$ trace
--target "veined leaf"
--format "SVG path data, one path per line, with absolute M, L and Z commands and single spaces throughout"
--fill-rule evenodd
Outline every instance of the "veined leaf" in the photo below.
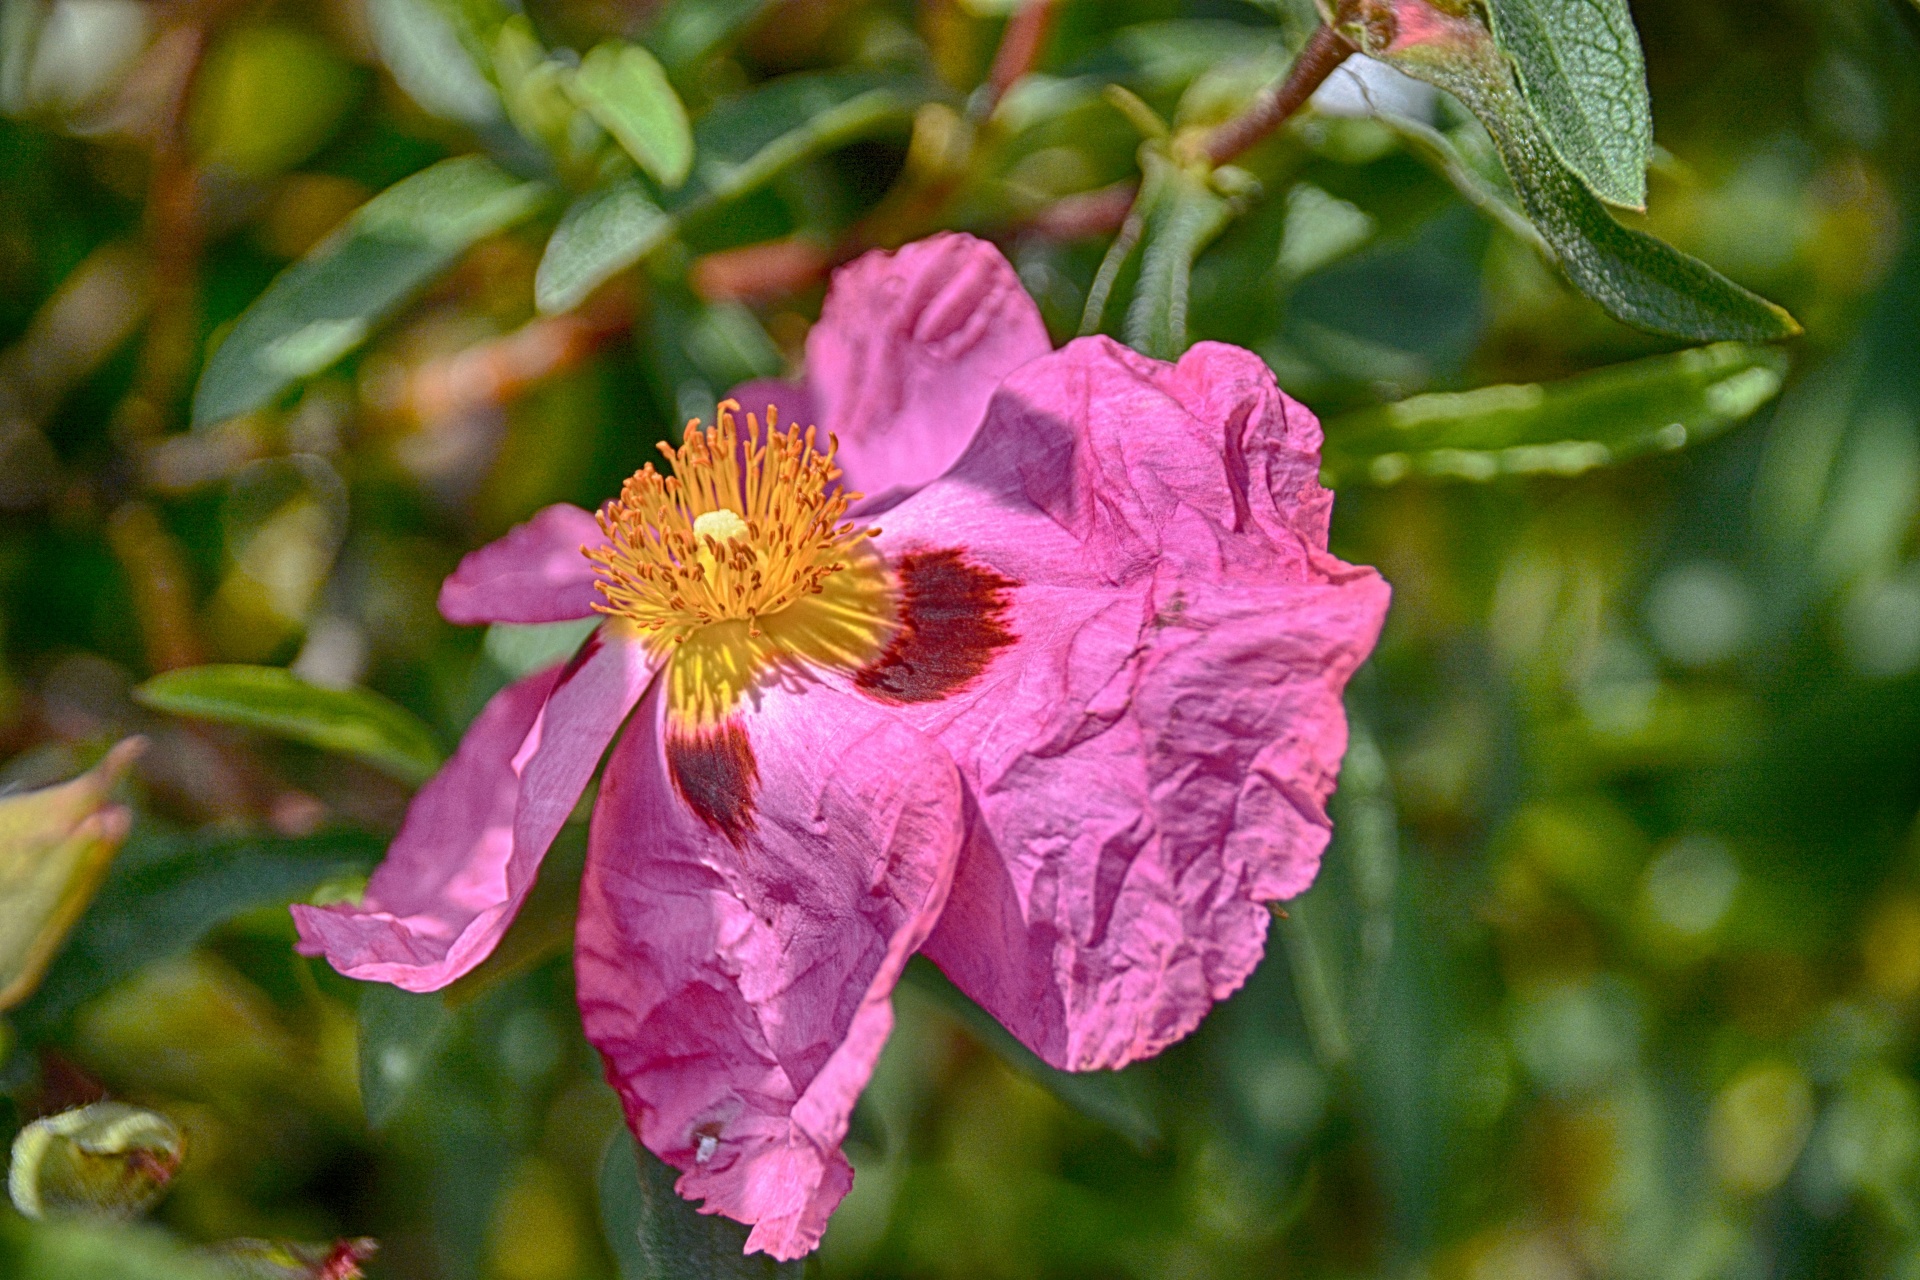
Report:
M 1652 140 L 1651 112 L 1645 80 L 1644 60 L 1626 0 L 1491 0 L 1488 6 L 1494 41 L 1514 62 L 1520 89 L 1558 157 L 1603 201 L 1635 209 L 1645 208 L 1645 176 Z
M 649 1152 L 641 1151 L 623 1128 L 612 1136 L 602 1161 L 599 1184 L 602 1226 L 622 1280 L 798 1280 L 805 1272 L 805 1261 L 777 1262 L 765 1254 L 744 1254 L 748 1228 L 722 1216 L 702 1214 L 673 1190 L 677 1172 Z
M 637 179 L 629 178 L 581 196 L 568 208 L 548 242 L 534 281 L 536 303 L 544 313 L 563 312 L 579 304 L 605 281 L 630 266 L 667 240 L 676 225 L 647 195 Z
M 1112 1071 L 1070 1072 L 1051 1067 L 1013 1036 L 1000 1022 L 965 995 L 933 963 L 918 955 L 909 961 L 902 980 L 933 998 L 939 1006 L 1010 1067 L 1043 1086 L 1067 1106 L 1111 1128 L 1143 1152 L 1158 1146 L 1162 1137 L 1161 1126 L 1141 1088 L 1141 1076 Z
M 1551 384 L 1498 385 L 1466 392 L 1429 394 L 1337 417 L 1327 423 L 1323 473 L 1331 486 L 1359 483 L 1389 484 L 1408 477 L 1484 480 L 1515 474 L 1572 475 L 1648 453 L 1670 451 L 1709 437 L 1744 419 L 1779 392 L 1786 366 L 1785 356 L 1770 348 L 1727 343 L 1634 361 Z
M 588 53 L 569 84 L 577 101 L 621 146 L 641 168 L 668 188 L 677 188 L 685 181 L 693 161 L 693 139 L 686 111 L 659 62 L 644 47 L 611 40 L 597 46 Z
M 1570 280 L 1617 319 L 1649 332 L 1691 341 L 1762 341 L 1794 336 L 1801 328 L 1786 311 L 1729 280 L 1704 263 L 1651 236 L 1622 226 L 1561 159 L 1522 95 L 1512 71 L 1485 28 L 1472 18 L 1449 16 L 1419 0 L 1401 0 L 1407 8 L 1424 11 L 1414 38 L 1385 44 L 1362 44 L 1363 50 L 1458 97 L 1487 126 L 1524 207 Z
M 878 72 L 859 71 L 797 74 L 770 81 L 707 112 L 694 126 L 695 156 L 693 179 L 668 205 L 673 212 L 746 194 L 789 166 L 855 138 L 904 120 L 933 95 L 931 87 L 920 77 Z
M 437 770 L 444 756 L 430 729 L 409 711 L 365 689 L 329 689 L 308 683 L 284 668 L 228 664 L 216 664 L 168 672 L 152 679 L 134 691 L 142 704 L 176 714 L 258 729 L 319 748 L 353 756 L 402 781 L 417 785 Z
M 519 181 L 480 156 L 463 156 L 441 162 L 406 179 L 373 198 L 305 258 L 282 273 L 238 320 L 210 359 L 195 392 L 193 424 L 202 428 L 265 405 L 292 383 L 319 373 L 364 341 L 379 324 L 477 242 L 528 215 L 546 195 L 544 185 Z

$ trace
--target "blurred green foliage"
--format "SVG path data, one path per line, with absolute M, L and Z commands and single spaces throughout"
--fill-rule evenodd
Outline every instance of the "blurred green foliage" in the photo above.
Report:
M 202 1244 L 379 1238 L 369 1276 L 526 1280 L 724 1274 L 728 1224 L 689 1218 L 627 1138 L 571 1005 L 571 891 L 585 839 L 571 828 L 498 955 L 436 996 L 363 988 L 294 953 L 285 903 L 353 894 L 426 765 L 498 687 L 578 639 L 546 628 L 453 629 L 434 613 L 436 585 L 461 554 L 552 500 L 597 504 L 669 433 L 739 381 L 793 369 L 832 262 L 949 226 L 1002 244 L 1062 341 L 1093 320 L 1163 354 L 1203 337 L 1250 347 L 1326 421 L 1338 553 L 1382 568 L 1397 593 L 1385 640 L 1348 695 L 1355 727 L 1325 872 L 1273 925 L 1266 964 L 1185 1043 L 1119 1075 L 1062 1080 L 1006 1043 L 932 971 L 914 970 L 849 1143 L 859 1176 L 808 1273 L 840 1277 L 1920 1277 L 1920 137 L 1920 10 L 1902 0 L 1719 0 L 1637 5 L 1655 142 L 1645 215 L 1619 215 L 1786 307 L 1806 329 L 1786 346 L 1677 346 L 1625 327 L 1565 283 L 1543 250 L 1572 236 L 1502 174 L 1498 139 L 1451 99 L 1376 67 L 1336 75 L 1307 112 L 1203 181 L 1142 138 L 1225 120 L 1283 71 L 1316 19 L 1294 0 L 1062 0 L 1024 78 L 993 78 L 1013 4 L 973 0 L 337 0 L 3 0 L 0 37 L 0 788 L 70 779 L 135 730 L 153 743 L 120 790 L 133 832 L 36 993 L 0 1021 L 0 1134 L 107 1095 L 161 1111 L 186 1134 L 185 1159 L 150 1229 L 0 1219 L 0 1274 L 45 1279 L 222 1275 Z M 1643 139 L 1613 137 L 1573 100 L 1546 132 L 1579 199 L 1578 169 L 1625 200 Z M 162 673 L 214 662 L 274 666 L 280 719 L 207 724 L 232 695 Z M 244 1245 L 261 1267 L 346 1253 Z

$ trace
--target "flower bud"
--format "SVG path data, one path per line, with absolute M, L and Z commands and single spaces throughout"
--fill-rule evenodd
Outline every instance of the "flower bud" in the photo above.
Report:
M 129 738 L 116 745 L 94 769 L 64 784 L 0 798 L 0 1012 L 19 1004 L 36 988 L 64 938 L 92 898 L 129 829 L 129 811 L 106 800 L 115 783 L 145 748 L 145 739 Z
M 31 1219 L 71 1214 L 128 1220 L 145 1212 L 161 1198 L 182 1161 L 185 1143 L 181 1131 L 165 1116 L 120 1102 L 100 1102 L 37 1120 L 21 1131 L 13 1145 L 8 1187 L 15 1208 Z

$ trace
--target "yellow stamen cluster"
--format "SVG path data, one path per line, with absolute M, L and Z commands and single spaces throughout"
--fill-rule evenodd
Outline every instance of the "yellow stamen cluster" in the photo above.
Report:
M 663 477 L 650 463 L 626 481 L 619 498 L 598 514 L 609 545 L 586 552 L 600 568 L 601 611 L 623 618 L 662 643 L 676 646 L 700 629 L 721 622 L 745 622 L 750 636 L 759 636 L 760 620 L 823 591 L 829 577 L 848 567 L 859 544 L 879 531 L 844 521 L 848 505 L 862 495 L 833 491 L 835 441 L 819 453 L 814 428 L 777 430 L 776 409 L 769 405 L 764 438 L 754 416 L 748 413 L 744 450 L 736 423 L 737 401 L 721 402 L 714 428 L 688 422 L 680 446 L 659 445 L 673 472 Z

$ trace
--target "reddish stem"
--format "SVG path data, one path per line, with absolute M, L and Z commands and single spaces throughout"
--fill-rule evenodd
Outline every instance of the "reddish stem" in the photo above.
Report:
M 1358 51 L 1358 47 L 1324 23 L 1315 30 L 1283 81 L 1263 91 L 1240 115 L 1215 128 L 1206 140 L 1206 157 L 1213 165 L 1225 164 L 1255 146 L 1295 113 L 1341 63 Z
M 1010 87 L 1033 69 L 1046 42 L 1056 11 L 1054 0 L 1030 0 L 1009 18 L 987 79 L 988 93 L 981 111 L 982 116 L 988 115 Z

